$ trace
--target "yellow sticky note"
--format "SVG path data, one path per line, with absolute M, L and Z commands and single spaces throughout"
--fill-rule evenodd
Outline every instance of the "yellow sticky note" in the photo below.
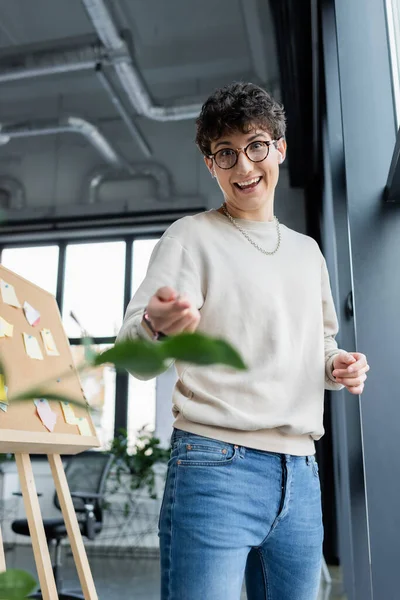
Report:
M 2 298 L 5 303 L 18 308 L 21 308 L 21 305 L 16 295 L 14 287 L 10 284 L 4 281 L 5 280 L 0 280 L 0 287 Z
M 4 375 L 0 374 L 0 402 L 8 405 L 7 389 L 5 385 L 5 382 Z
M 0 317 L 0 337 L 5 337 L 3 336 L 12 337 L 13 335 L 13 325 L 7 322 L 4 318 Z
M 50 330 L 48 329 L 43 329 L 41 332 L 42 337 L 45 348 L 47 355 L 54 356 L 59 356 L 59 352 L 58 351 L 52 334 Z
M 81 418 L 77 418 L 77 422 L 76 423 L 78 426 L 81 435 L 88 436 L 92 436 L 92 432 L 88 421 L 87 418 L 85 418 L 79 417 Z
M 75 416 L 74 411 L 71 405 L 67 402 L 61 401 L 63 402 L 60 402 L 64 416 L 66 423 L 71 424 L 77 424 L 77 419 Z
M 26 351 L 29 356 L 34 359 L 43 360 L 43 356 L 37 339 L 33 336 L 25 333 L 23 333 L 24 342 Z

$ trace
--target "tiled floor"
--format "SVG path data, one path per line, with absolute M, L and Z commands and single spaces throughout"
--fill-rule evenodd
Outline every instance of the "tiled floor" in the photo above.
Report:
M 99 599 L 100 600 L 159 600 L 159 566 L 158 559 L 97 557 L 90 556 L 89 559 Z M 36 575 L 31 548 L 21 546 L 6 553 L 7 568 L 23 568 Z M 341 593 L 342 588 L 340 582 L 338 569 L 331 569 L 332 577 L 332 584 L 329 589 L 325 585 L 321 588 L 319 600 L 347 600 Z M 79 589 L 79 582 L 72 558 L 67 551 L 64 556 L 63 577 L 65 589 L 74 590 Z M 246 600 L 246 595 L 243 589 L 241 600 Z

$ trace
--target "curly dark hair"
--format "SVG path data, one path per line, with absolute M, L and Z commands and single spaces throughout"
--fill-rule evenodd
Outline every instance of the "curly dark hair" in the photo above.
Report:
M 266 91 L 255 84 L 238 82 L 218 89 L 203 104 L 201 112 L 196 121 L 196 143 L 202 153 L 207 156 L 211 153 L 211 142 L 217 140 L 225 133 L 239 131 L 247 134 L 255 125 L 269 132 L 273 139 L 277 140 L 285 136 L 286 120 L 283 106 L 278 102 Z

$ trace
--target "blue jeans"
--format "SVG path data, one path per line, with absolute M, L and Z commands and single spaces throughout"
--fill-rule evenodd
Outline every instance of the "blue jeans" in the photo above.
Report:
M 256 450 L 227 443 L 174 429 L 171 441 L 172 448 L 159 522 L 161 570 L 161 600 L 239 600 L 244 577 L 248 600 L 316 600 L 320 581 L 323 533 L 318 468 L 314 456 L 301 457 Z

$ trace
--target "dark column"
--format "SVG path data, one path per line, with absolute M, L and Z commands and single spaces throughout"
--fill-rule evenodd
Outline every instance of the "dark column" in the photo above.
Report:
M 400 330 L 399 304 L 400 286 L 397 264 L 400 253 L 400 207 L 384 204 L 383 195 L 395 142 L 395 125 L 384 0 L 324 0 L 321 4 L 326 91 L 325 166 L 325 238 L 330 240 L 330 265 L 341 322 L 340 344 L 347 350 L 355 349 L 366 354 L 371 367 L 364 393 L 360 399 L 345 392 L 332 404 L 336 455 L 341 557 L 345 575 L 346 591 L 350 600 L 387 599 L 396 597 L 398 586 L 397 572 L 400 555 L 400 515 L 398 509 L 400 490 L 398 448 L 400 413 L 397 379 L 397 347 Z M 351 291 L 355 315 L 346 305 Z

